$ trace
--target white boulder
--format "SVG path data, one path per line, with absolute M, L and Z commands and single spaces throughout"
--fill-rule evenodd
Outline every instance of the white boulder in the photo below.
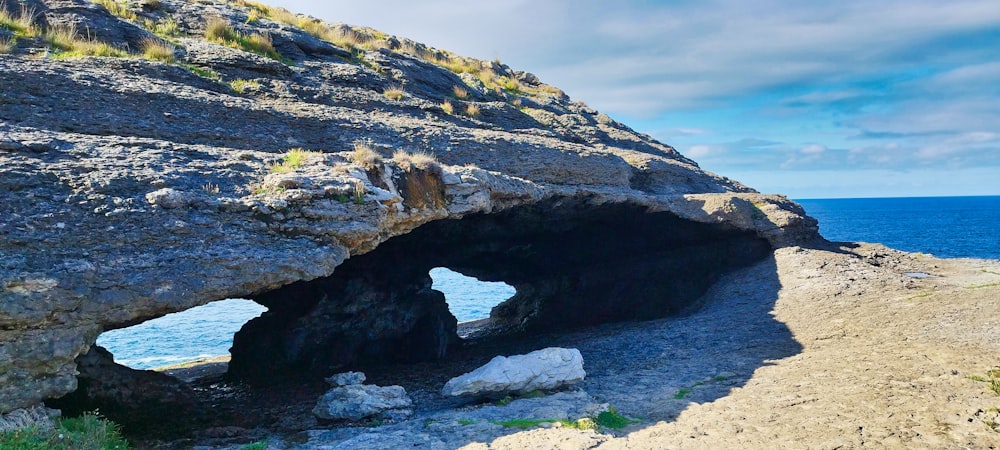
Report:
M 583 359 L 579 350 L 554 347 L 550 347 L 523 355 L 517 355 L 508 357 L 498 356 L 485 365 L 469 373 L 453 378 L 446 383 L 441 392 L 446 396 L 481 396 L 511 393 L 524 393 L 536 390 L 549 390 L 579 382 L 586 376 L 583 366 Z

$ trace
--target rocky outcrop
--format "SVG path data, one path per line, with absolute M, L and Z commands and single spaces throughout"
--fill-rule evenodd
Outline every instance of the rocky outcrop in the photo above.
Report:
M 554 347 L 550 347 L 521 355 L 514 355 L 509 357 L 497 356 L 488 363 L 470 372 L 451 379 L 442 387 L 442 395 L 475 397 L 516 393 L 524 393 L 541 390 L 550 390 L 574 384 L 585 379 L 586 373 L 583 368 L 583 358 L 579 350 Z
M 38 28 L 74 23 L 134 57 L 39 58 L 34 55 L 61 52 L 43 37 L 18 36 L 10 54 L 0 56 L 0 276 L 0 412 L 30 406 L 77 390 L 78 357 L 89 350 L 100 333 L 224 298 L 253 297 L 272 310 L 242 332 L 234 349 L 234 373 L 251 377 L 244 355 L 269 355 L 280 369 L 303 367 L 331 370 L 365 360 L 440 358 L 454 340 L 454 321 L 429 283 L 426 270 L 438 264 L 516 285 L 519 294 L 493 312 L 500 328 L 519 329 L 660 316 L 688 308 L 718 274 L 764 255 L 769 249 L 815 238 L 816 223 L 785 197 L 759 194 L 738 183 L 703 171 L 673 149 L 627 127 L 527 75 L 498 64 L 473 61 L 354 27 L 355 44 L 329 42 L 259 11 L 255 21 L 241 2 L 161 0 L 156 7 L 133 7 L 124 18 L 83 0 L 32 0 Z M 280 61 L 203 39 L 209 18 L 220 18 L 242 34 L 269 36 Z M 174 64 L 141 59 L 135 41 L 151 36 L 148 26 L 173 22 Z M 405 155 L 423 153 L 438 159 L 429 169 L 412 164 Z M 330 348 L 325 353 L 296 339 L 309 337 Z M 401 86 L 402 96 L 391 98 L 382 92 Z M 458 64 L 470 68 L 459 76 L 447 68 Z M 251 86 L 238 92 L 230 84 L 242 80 Z M 380 158 L 360 158 L 367 146 Z M 468 92 L 457 99 L 456 86 Z

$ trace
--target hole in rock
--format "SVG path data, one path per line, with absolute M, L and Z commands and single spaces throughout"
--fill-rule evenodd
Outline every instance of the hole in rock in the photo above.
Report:
M 430 222 L 343 262 L 330 276 L 296 282 L 253 295 L 252 302 L 222 301 L 102 335 L 97 345 L 76 360 L 81 371 L 79 391 L 49 404 L 69 413 L 97 408 L 133 434 L 148 437 L 231 427 L 300 431 L 316 424 L 312 409 L 328 386 L 323 377 L 345 370 L 364 370 L 374 385 L 400 384 L 422 401 L 418 408 L 444 401 L 437 398 L 440 387 L 449 378 L 481 365 L 477 352 L 487 356 L 516 353 L 500 346 L 548 333 L 618 321 L 644 320 L 683 313 L 697 307 L 700 296 L 723 274 L 762 259 L 772 251 L 770 245 L 754 233 L 718 223 L 695 223 L 669 213 L 631 204 L 593 204 L 583 197 L 552 199 L 495 212 Z M 137 368 L 154 367 L 207 355 L 225 355 L 228 350 L 233 358 L 222 373 L 186 381 L 184 376 L 126 369 L 110 362 L 112 352 L 121 363 Z M 468 337 L 457 322 L 488 318 L 470 323 Z
M 157 318 L 129 327 L 108 331 L 99 336 L 97 343 L 112 353 L 116 363 L 135 369 L 149 369 L 206 358 L 228 355 L 235 333 L 248 321 L 261 315 L 267 308 L 246 299 L 226 299 Z
M 516 292 L 512 286 L 502 282 L 487 282 L 476 279 L 443 267 L 433 268 L 429 273 L 433 281 L 432 288 L 443 293 L 449 309 L 459 323 L 489 318 L 492 307 L 512 297 Z

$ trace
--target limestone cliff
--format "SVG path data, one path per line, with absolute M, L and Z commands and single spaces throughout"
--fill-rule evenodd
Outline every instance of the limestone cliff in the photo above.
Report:
M 476 61 L 368 29 L 326 23 L 249 2 L 167 0 L 100 4 L 79 0 L 9 0 L 2 6 L 10 20 L 0 27 L 0 147 L 0 413 L 76 390 L 77 357 L 87 352 L 101 332 L 229 297 L 251 297 L 272 308 L 270 313 L 237 337 L 233 367 L 239 376 L 255 377 L 236 354 L 262 352 L 278 364 L 325 371 L 366 358 L 431 358 L 443 356 L 454 335 L 454 324 L 439 294 L 430 290 L 426 269 L 445 264 L 483 278 L 513 282 L 519 295 L 493 312 L 499 327 L 518 329 L 660 316 L 688 306 L 722 271 L 758 259 L 771 248 L 814 239 L 817 224 L 783 196 L 760 194 L 736 182 L 704 171 L 674 150 L 570 98 L 532 75 L 495 62 Z M 316 350 L 289 346 L 304 336 L 338 347 L 319 360 Z M 590 313 L 573 316 L 581 301 Z

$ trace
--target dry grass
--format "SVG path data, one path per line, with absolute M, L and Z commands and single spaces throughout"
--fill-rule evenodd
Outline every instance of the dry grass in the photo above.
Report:
M 13 50 L 16 45 L 17 37 L 12 37 L 10 38 L 0 38 L 0 54 L 8 54 Z
M 34 19 L 36 15 L 33 10 L 28 10 L 26 5 L 22 5 L 20 15 L 14 16 L 0 7 L 0 28 L 4 28 L 13 32 L 15 36 L 24 37 L 34 37 L 40 35 L 41 31 L 34 23 Z
M 392 160 L 406 170 L 411 170 L 414 168 L 426 171 L 440 170 L 440 166 L 434 155 L 422 152 L 414 153 L 409 153 L 398 149 L 393 155 Z
M 206 25 L 205 38 L 210 41 L 263 56 L 280 61 L 285 62 L 284 58 L 274 49 L 270 36 L 266 34 L 258 33 L 247 35 L 235 31 L 229 23 L 219 18 L 210 19 Z
M 391 87 L 383 90 L 383 95 L 392 100 L 401 100 L 405 94 L 403 90 L 399 87 Z
M 143 50 L 143 58 L 154 61 L 158 61 L 170 64 L 174 62 L 175 58 L 173 46 L 156 39 L 148 39 L 142 42 Z
M 354 143 L 354 149 L 348 157 L 351 162 L 366 169 L 370 169 L 375 167 L 382 162 L 382 157 L 372 149 L 370 144 L 362 141 L 358 141 Z
M 440 106 L 445 113 L 450 114 L 448 115 L 454 114 L 454 107 L 452 103 L 448 100 L 445 100 Z
M 476 105 L 470 102 L 466 107 L 465 111 L 465 115 L 473 118 L 477 118 L 480 114 L 480 108 Z
M 90 56 L 115 57 L 129 57 L 129 53 L 104 42 L 83 38 L 78 35 L 75 27 L 70 26 L 68 27 L 51 27 L 42 34 L 43 38 L 55 49 L 59 52 L 56 56 L 59 58 L 72 58 Z
M 469 94 L 468 90 L 462 87 L 458 86 L 453 86 L 453 94 L 456 99 L 463 100 L 468 98 Z

